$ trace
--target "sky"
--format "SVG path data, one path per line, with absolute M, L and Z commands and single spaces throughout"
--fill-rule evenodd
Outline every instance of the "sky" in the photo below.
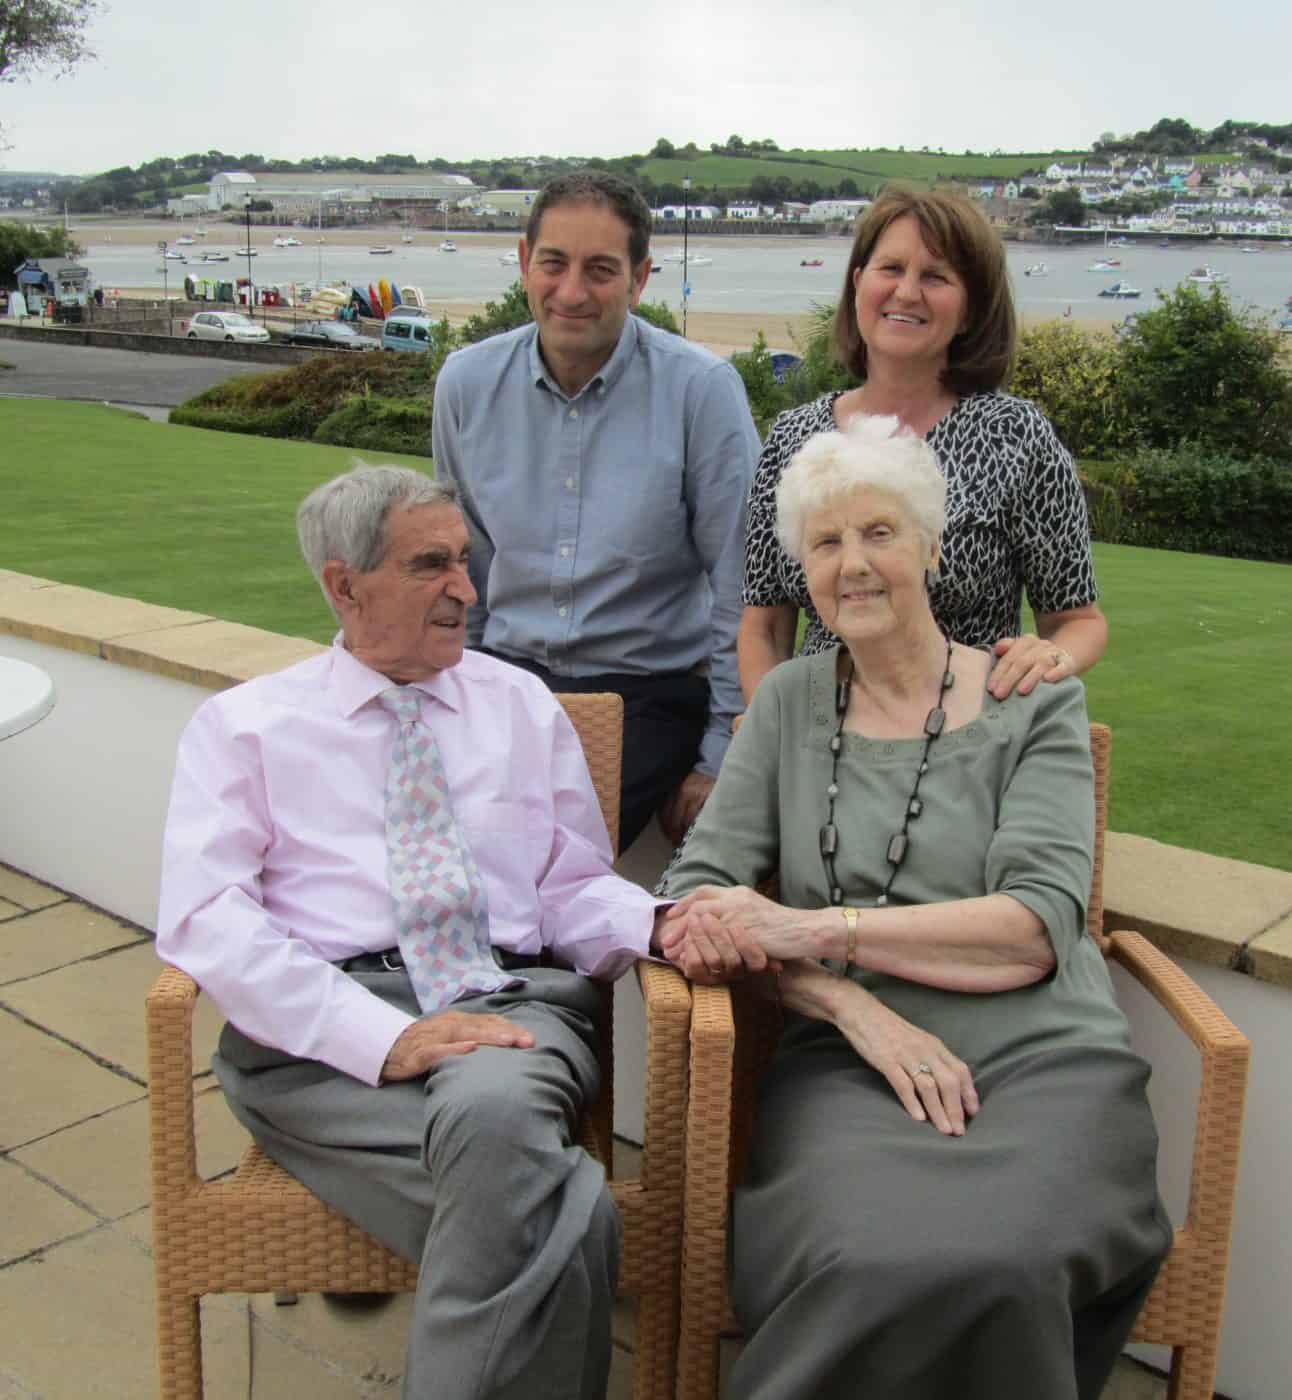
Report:
M 294 158 L 330 154 L 369 157 L 392 151 L 428 157 L 621 155 L 648 151 L 661 135 L 677 144 L 772 138 L 783 148 L 891 147 L 1021 151 L 1086 148 L 1104 132 L 1135 132 L 1168 115 L 1207 129 L 1229 118 L 1281 124 L 1292 120 L 1292 3 L 1262 0 L 1224 7 L 1199 0 L 1065 0 L 696 0 L 613 7 L 584 0 L 458 0 L 106 0 L 88 35 L 97 57 L 64 78 L 0 84 L 0 169 L 82 174 L 208 149 Z

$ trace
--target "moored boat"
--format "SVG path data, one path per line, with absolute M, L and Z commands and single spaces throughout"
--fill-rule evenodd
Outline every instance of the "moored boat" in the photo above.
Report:
M 1186 280 L 1197 284 L 1214 285 L 1222 284 L 1228 281 L 1228 275 L 1205 265 L 1194 269 L 1187 275 Z
M 1039 262 L 1028 266 L 1024 270 L 1024 275 L 1028 277 L 1041 277 L 1049 275 L 1049 269 L 1047 264 L 1043 262 Z
M 519 256 L 517 251 L 513 249 L 502 253 L 499 257 L 500 264 L 507 266 L 515 266 L 519 264 Z
M 370 255 L 388 255 L 393 254 L 393 248 L 385 245 L 371 246 L 368 251 Z
M 439 246 L 441 252 L 457 252 L 458 248 L 455 242 L 450 239 L 444 239 Z
M 1120 260 L 1114 259 L 1101 258 L 1089 265 L 1087 270 L 1091 272 L 1104 272 L 1118 269 L 1121 265 Z
M 823 266 L 823 259 L 819 258 L 801 259 L 800 266 L 813 268 Z
M 1111 286 L 1100 290 L 1098 296 L 1119 299 L 1130 299 L 1139 298 L 1142 294 L 1140 290 L 1131 286 L 1125 281 L 1120 280 Z

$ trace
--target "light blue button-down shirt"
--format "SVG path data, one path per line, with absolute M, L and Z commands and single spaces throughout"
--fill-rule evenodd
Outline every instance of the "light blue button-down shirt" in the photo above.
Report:
M 437 476 L 457 486 L 471 536 L 471 578 L 481 598 L 468 619 L 469 640 L 503 653 L 529 658 L 557 676 L 644 675 L 684 672 L 708 664 L 711 709 L 697 767 L 715 776 L 729 739 L 732 719 L 743 707 L 736 660 L 746 499 L 760 446 L 741 381 L 732 366 L 701 348 L 629 315 L 617 347 L 601 371 L 577 395 L 567 396 L 544 367 L 534 324 L 454 352 L 438 374 L 432 434 Z

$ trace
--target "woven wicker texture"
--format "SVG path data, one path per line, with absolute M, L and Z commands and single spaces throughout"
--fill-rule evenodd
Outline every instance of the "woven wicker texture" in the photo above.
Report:
M 197 1400 L 203 1393 L 198 1298 L 215 1292 L 412 1291 L 417 1271 L 328 1207 L 255 1148 L 249 1148 L 232 1177 L 207 1183 L 197 1174 L 193 1097 L 192 1017 L 199 990 L 188 976 L 170 967 L 161 972 L 146 1001 L 150 1088 L 150 1129 L 161 1400 Z M 665 966 L 641 962 L 637 969 L 646 1005 L 647 1033 L 644 1141 L 639 1179 L 610 1183 L 625 1226 L 618 1291 L 638 1298 L 638 1334 L 634 1383 L 634 1400 L 669 1400 L 674 1391 L 681 1240 L 683 1160 L 691 1007 L 690 989 L 678 973 Z M 611 837 L 616 841 L 622 744 L 622 700 L 614 694 L 559 696 L 579 734 Z M 610 1018 L 607 1014 L 603 1059 L 604 1097 L 587 1113 L 582 1134 L 585 1145 L 608 1166 L 612 1126 Z
M 1201 1053 L 1201 1075 L 1187 1214 L 1133 1332 L 1133 1340 L 1166 1344 L 1173 1348 L 1168 1400 L 1211 1400 L 1222 1319 L 1250 1043 L 1191 979 L 1140 934 L 1129 932 L 1104 933 L 1102 887 L 1112 736 L 1106 725 L 1090 725 L 1096 796 L 1096 847 L 1088 927 L 1107 955 L 1132 973 L 1173 1018 Z M 717 1394 L 719 1334 L 738 1334 L 727 1303 L 725 1269 L 730 1185 L 742 1172 L 753 1124 L 755 1081 L 779 1034 L 777 1009 L 751 993 L 747 983 L 729 987 L 693 987 L 691 1097 L 688 1113 L 680 1343 L 678 1355 L 678 1400 L 709 1400 Z

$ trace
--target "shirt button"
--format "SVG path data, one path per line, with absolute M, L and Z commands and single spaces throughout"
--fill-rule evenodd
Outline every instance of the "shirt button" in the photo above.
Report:
M 572 490 L 574 489 L 575 482 L 573 477 L 567 477 L 565 480 L 565 485 L 567 489 Z
M 579 415 L 579 412 L 577 408 L 571 408 L 569 412 L 569 417 L 572 419 L 577 419 Z
M 605 386 L 599 386 L 597 392 L 599 397 L 604 397 L 606 390 Z
M 561 546 L 559 553 L 562 558 L 568 557 L 570 551 L 568 546 Z
M 564 617 L 567 615 L 568 609 L 566 606 L 563 605 L 558 608 L 558 616 Z

